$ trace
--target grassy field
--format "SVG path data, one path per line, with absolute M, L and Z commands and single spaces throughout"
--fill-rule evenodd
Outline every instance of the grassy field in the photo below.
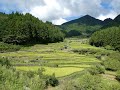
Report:
M 45 68 L 45 72 L 43 73 L 50 75 L 54 73 L 55 73 L 56 77 L 60 77 L 64 76 L 69 75 L 75 72 L 81 71 L 89 67 L 92 67 L 90 66 L 100 62 L 95 56 L 91 55 L 86 55 L 75 53 L 72 50 L 78 49 L 76 50 L 83 49 L 89 49 L 105 51 L 104 50 L 103 48 L 98 48 L 91 46 L 87 44 L 87 39 L 83 40 L 78 39 L 74 38 L 75 39 L 67 39 L 63 42 L 58 43 L 54 43 L 46 45 L 39 44 L 28 47 L 25 47 L 18 51 L 12 52 L 0 53 L 0 57 L 7 57 L 16 68 L 18 70 L 22 70 L 27 71 L 31 70 L 35 71 L 39 69 L 37 68 L 43 67 Z

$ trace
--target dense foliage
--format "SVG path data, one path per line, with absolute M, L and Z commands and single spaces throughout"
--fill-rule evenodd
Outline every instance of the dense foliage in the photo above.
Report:
M 110 27 L 112 28 L 107 28 L 107 29 L 96 32 L 91 36 L 90 40 L 90 44 L 93 45 L 97 46 L 98 47 L 103 46 L 107 46 L 108 45 L 112 47 L 114 47 L 114 49 L 120 51 L 120 27 Z
M 91 75 L 90 73 L 86 72 L 85 73 L 81 75 L 82 76 L 76 79 L 78 80 L 74 81 L 69 81 L 65 83 L 62 90 L 119 90 L 120 86 L 120 84 L 118 83 L 112 83 L 111 85 L 111 82 L 104 81 L 106 80 L 104 79 L 99 75 Z
M 103 74 L 105 73 L 105 69 L 104 66 L 98 65 L 92 67 L 88 70 L 92 75 Z
M 0 43 L 0 52 L 7 52 L 16 51 L 21 49 L 21 46 L 17 45 L 8 44 L 1 42 Z
M 30 14 L 28 14 L 28 13 L 24 15 L 19 13 L 13 13 L 9 15 L 8 14 L 6 19 L 2 19 L 0 18 L 1 22 L 0 20 L 0 37 L 2 41 L 6 43 L 21 44 L 37 42 L 44 43 L 56 42 L 63 41 L 64 37 L 64 35 L 60 30 L 60 29 L 53 25 L 51 24 L 53 23 L 48 22 L 44 23 L 37 18 L 36 18 Z
M 118 53 L 112 53 L 108 56 L 107 56 L 105 60 L 102 60 L 102 64 L 105 66 L 106 70 L 108 70 L 115 71 L 120 70 L 120 54 Z
M 117 72 L 116 79 L 120 81 L 120 70 L 118 71 Z
M 42 67 L 40 70 L 39 68 L 37 72 L 29 71 L 26 72 L 22 71 L 18 71 L 13 67 L 12 67 L 10 63 L 7 59 L 3 58 L 0 58 L 0 90 L 44 90 L 44 89 L 48 87 L 46 86 L 57 86 L 59 84 L 58 81 L 54 75 L 52 76 L 48 76 L 43 74 L 44 69 L 43 71 Z
M 67 37 L 78 36 L 82 35 L 81 34 L 79 31 L 75 30 L 72 30 L 67 33 L 66 34 Z

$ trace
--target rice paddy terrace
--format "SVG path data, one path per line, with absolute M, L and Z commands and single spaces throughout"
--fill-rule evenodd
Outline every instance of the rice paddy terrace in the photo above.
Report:
M 82 71 L 89 67 L 90 67 L 95 64 L 101 62 L 93 55 L 89 53 L 91 52 L 84 53 L 86 54 L 77 53 L 74 51 L 79 50 L 85 49 L 92 50 L 99 50 L 104 52 L 105 50 L 101 48 L 97 48 L 89 45 L 87 43 L 87 39 L 82 39 L 70 38 L 72 39 L 67 39 L 63 42 L 57 43 L 47 44 L 49 45 L 38 44 L 31 46 L 27 47 L 23 47 L 21 50 L 14 52 L 12 52 L 0 53 L 0 57 L 7 57 L 11 62 L 17 70 L 30 71 L 28 70 L 36 71 L 40 68 L 44 67 L 43 68 L 45 69 L 44 73 L 48 75 L 52 75 L 54 73 L 56 77 L 61 77 L 66 76 L 72 74 L 76 72 Z

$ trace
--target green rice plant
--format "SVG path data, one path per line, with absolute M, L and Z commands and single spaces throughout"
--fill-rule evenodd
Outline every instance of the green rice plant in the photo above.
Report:
M 58 68 L 50 67 L 43 67 L 45 69 L 44 74 L 49 75 L 53 75 L 51 74 L 55 73 L 56 77 L 60 77 L 68 75 L 73 73 L 76 72 L 84 70 L 84 68 L 70 67 L 65 67 L 61 68 L 57 67 Z M 17 66 L 16 68 L 17 70 L 28 71 L 36 71 L 40 68 L 42 67 L 37 66 Z

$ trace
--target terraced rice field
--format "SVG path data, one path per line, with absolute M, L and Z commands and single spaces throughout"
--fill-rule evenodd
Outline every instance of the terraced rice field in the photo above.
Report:
M 81 42 L 84 42 L 77 39 L 73 40 L 67 39 L 63 42 L 58 43 L 54 43 L 46 45 L 38 44 L 33 46 L 27 47 L 22 48 L 20 51 L 13 52 L 1 53 L 0 52 L 0 57 L 5 57 L 9 58 L 10 61 L 11 59 L 11 63 L 15 66 L 17 70 L 19 70 L 30 71 L 28 70 L 36 71 L 40 68 L 42 67 L 45 68 L 45 74 L 52 75 L 54 72 L 56 76 L 56 77 L 60 77 L 64 76 L 69 75 L 75 72 L 81 71 L 87 68 L 96 63 L 99 63 L 100 61 L 98 59 L 91 55 L 84 55 L 76 53 L 75 53 L 71 50 L 78 49 L 86 49 L 90 48 L 93 49 L 102 50 L 101 48 L 97 48 L 89 45 L 88 44 L 84 44 Z M 67 45 L 67 49 L 66 47 Z
M 56 77 L 62 77 L 70 74 L 76 72 L 84 70 L 84 68 L 70 67 L 60 67 L 56 68 L 52 67 L 44 67 L 43 65 L 42 69 L 43 67 L 45 70 L 44 74 L 49 75 L 55 74 Z M 31 70 L 32 71 L 36 71 L 40 68 L 41 68 L 42 67 L 37 66 L 21 66 L 23 67 L 19 66 L 21 67 L 16 67 L 16 69 L 21 70 L 27 71 Z

